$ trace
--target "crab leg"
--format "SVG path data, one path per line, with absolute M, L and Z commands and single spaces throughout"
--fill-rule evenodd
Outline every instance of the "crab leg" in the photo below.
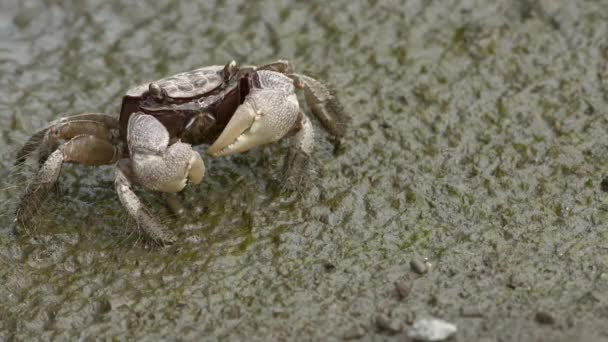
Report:
M 62 126 L 69 123 L 79 122 L 95 122 L 109 130 L 118 129 L 118 120 L 116 115 L 99 113 L 84 113 L 80 114 L 61 118 L 53 122 L 46 127 L 37 131 L 28 140 L 17 154 L 15 164 L 16 165 L 23 163 L 30 154 L 40 147 L 41 154 L 39 159 L 41 163 L 57 148 L 58 142 L 48 132 L 55 127 Z M 76 128 L 75 134 L 72 134 L 72 137 L 79 134 L 88 134 L 87 130 L 78 133 L 78 124 L 74 124 L 72 127 Z M 62 138 L 67 140 L 71 138 Z
M 120 201 L 131 217 L 135 219 L 140 229 L 142 229 L 148 238 L 158 245 L 165 245 L 174 242 L 175 238 L 166 228 L 153 217 L 139 199 L 132 189 L 132 186 L 136 183 L 132 168 L 131 163 L 128 159 L 123 159 L 117 164 L 116 171 L 115 188 Z
M 298 130 L 292 138 L 291 146 L 285 159 L 284 168 L 285 185 L 288 189 L 293 190 L 301 188 L 304 184 L 305 179 L 309 174 L 310 161 L 314 146 L 314 130 L 310 119 L 301 112 L 300 117 L 295 127 Z
M 278 60 L 274 62 L 273 62 L 257 67 L 257 70 L 269 70 L 279 72 L 284 74 L 288 74 L 293 72 L 293 68 L 290 62 L 286 60 Z
M 69 140 L 80 135 L 90 135 L 109 142 L 112 140 L 112 133 L 105 124 L 96 121 L 84 120 L 74 120 L 56 124 L 47 130 L 40 145 L 39 162 L 41 165 L 48 157 L 59 145 L 61 140 Z
M 59 147 L 53 152 L 49 156 L 42 165 L 33 182 L 28 186 L 17 210 L 17 222 L 22 223 L 26 222 L 35 212 L 37 208 L 53 188 L 60 174 L 62 166 L 64 162 L 84 164 L 85 165 L 98 165 L 111 164 L 118 160 L 120 153 L 116 147 L 106 140 L 90 135 L 80 135 L 73 138 L 65 144 Z
M 317 80 L 308 76 L 301 74 L 294 73 L 287 75 L 294 80 L 297 88 L 303 88 L 305 95 L 306 101 L 312 112 L 316 116 L 327 131 L 338 138 L 344 135 L 351 119 L 344 111 L 336 96 L 335 91 Z

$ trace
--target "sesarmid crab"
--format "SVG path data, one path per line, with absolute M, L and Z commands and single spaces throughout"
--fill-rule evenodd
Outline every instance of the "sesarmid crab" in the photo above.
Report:
M 301 111 L 295 89 L 303 89 L 308 107 L 328 132 L 337 137 L 344 135 L 348 120 L 334 93 L 324 84 L 308 76 L 295 72 L 288 61 L 280 60 L 263 66 L 238 66 L 234 60 L 223 66 L 210 66 L 182 73 L 138 86 L 127 91 L 122 100 L 120 115 L 88 113 L 64 117 L 53 122 L 30 137 L 16 157 L 19 164 L 37 150 L 40 168 L 21 199 L 16 214 L 17 223 L 24 223 L 34 215 L 37 204 L 46 196 L 56 183 L 64 163 L 74 163 L 93 166 L 115 164 L 115 189 L 122 204 L 146 237 L 158 244 L 171 243 L 175 238 L 144 206 L 133 191 L 135 184 L 157 192 L 174 193 L 183 190 L 187 183 L 200 184 L 206 171 L 201 155 L 192 149 L 193 145 L 210 144 L 206 152 L 211 156 L 218 157 L 241 152 L 288 137 L 292 140 L 284 165 L 285 181 L 292 187 L 297 187 L 307 171 L 314 145 L 314 132 L 310 119 Z

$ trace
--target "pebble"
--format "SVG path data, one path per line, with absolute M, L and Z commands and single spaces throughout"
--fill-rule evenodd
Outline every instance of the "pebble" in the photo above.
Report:
M 347 329 L 344 334 L 343 337 L 344 340 L 351 340 L 358 339 L 364 336 L 366 332 L 365 328 L 360 325 L 357 324 Z
M 407 334 L 410 338 L 421 341 L 442 341 L 448 338 L 457 332 L 457 328 L 454 324 L 435 318 L 427 318 L 421 319 L 415 321 L 412 327 L 408 330 Z
M 410 285 L 404 280 L 400 280 L 402 281 L 397 281 L 394 283 L 397 295 L 402 300 L 408 297 L 411 290 L 411 289 Z
M 535 314 L 535 321 L 541 324 L 545 324 L 550 325 L 554 323 L 555 321 L 554 317 L 549 313 L 548 312 L 540 311 Z
M 400 322 L 398 320 L 389 318 L 388 316 L 383 314 L 380 314 L 376 316 L 376 320 L 375 320 L 377 328 L 381 331 L 388 332 L 386 333 L 394 334 L 399 332 L 402 330 L 402 326 Z
M 410 266 L 413 271 L 420 275 L 425 274 L 428 270 L 428 269 L 425 263 L 418 259 L 414 259 L 410 261 Z

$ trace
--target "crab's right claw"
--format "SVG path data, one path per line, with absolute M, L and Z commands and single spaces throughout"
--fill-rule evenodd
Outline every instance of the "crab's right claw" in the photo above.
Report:
M 298 118 L 299 112 L 299 105 L 295 93 L 290 93 L 277 89 L 255 89 L 248 95 L 243 103 L 237 109 L 235 113 L 219 137 L 206 152 L 212 156 L 222 156 L 246 151 L 254 147 L 279 140 L 292 130 Z

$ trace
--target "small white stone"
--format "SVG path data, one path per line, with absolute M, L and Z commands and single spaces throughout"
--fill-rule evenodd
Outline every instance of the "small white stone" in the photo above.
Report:
M 423 341 L 442 341 L 448 338 L 455 333 L 456 333 L 457 329 L 456 325 L 450 323 L 439 319 L 431 318 L 426 319 L 421 319 L 417 320 L 407 333 L 410 338 Z

